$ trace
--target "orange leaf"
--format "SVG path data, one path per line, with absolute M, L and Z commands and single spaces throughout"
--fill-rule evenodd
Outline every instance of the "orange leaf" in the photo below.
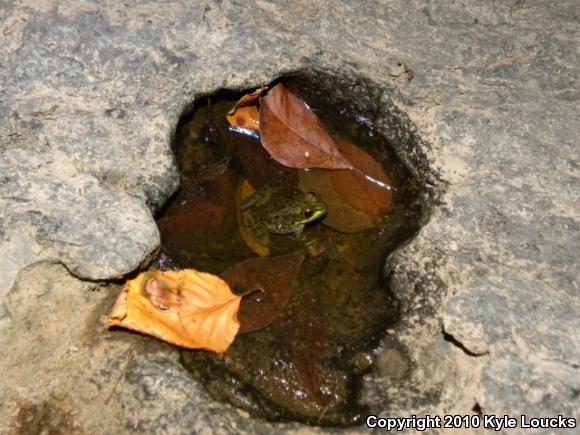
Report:
M 245 128 L 258 131 L 260 123 L 259 122 L 259 113 L 258 109 L 256 104 L 256 106 L 249 106 L 238 108 L 233 115 L 227 115 L 226 117 L 228 121 L 231 125 L 236 127 Z
M 259 119 L 258 102 L 260 95 L 268 89 L 268 88 L 264 86 L 251 93 L 244 95 L 235 105 L 226 116 L 226 118 L 231 125 L 236 127 L 252 129 L 253 130 L 259 130 Z
M 253 237 L 243 224 L 241 213 L 241 206 L 245 199 L 249 198 L 255 191 L 248 181 L 244 180 L 238 189 L 236 196 L 236 214 L 241 238 L 242 238 L 249 248 L 257 254 L 263 257 L 267 256 L 270 252 L 269 247 L 261 244 Z
M 350 205 L 363 212 L 372 215 L 379 215 L 381 211 L 390 207 L 393 199 L 393 190 L 388 177 L 380 163 L 360 148 L 346 140 L 338 139 L 339 149 L 352 164 L 355 170 L 332 171 L 329 176 L 335 189 Z
M 221 277 L 235 290 L 244 292 L 257 288 L 264 288 L 264 293 L 256 293 L 244 299 L 240 307 L 239 316 L 241 326 L 240 333 L 255 331 L 266 327 L 279 317 L 289 300 L 294 288 L 305 254 L 301 250 L 293 253 L 275 257 L 259 258 L 253 258 L 245 260 L 232 266 L 222 273 Z
M 219 277 L 192 269 L 186 269 L 178 271 L 157 271 L 141 273 L 137 278 L 127 282 L 122 293 L 118 297 L 108 320 L 108 326 L 119 326 L 153 336 L 176 345 L 194 349 L 204 349 L 222 353 L 228 349 L 238 332 L 240 326 L 237 315 L 242 296 L 233 294 L 226 282 Z
M 304 102 L 291 93 L 282 85 L 278 84 L 271 89 L 265 96 L 260 98 L 260 132 L 262 144 L 274 159 L 285 166 L 302 169 L 309 168 L 338 169 L 352 169 L 351 163 L 345 159 L 338 149 L 336 144 L 318 117 L 306 106 Z
M 313 170 L 309 171 L 303 171 L 299 174 L 301 190 L 305 192 L 313 192 L 327 205 L 327 213 L 322 222 L 324 224 L 338 231 L 345 233 L 358 233 L 376 227 L 379 223 L 376 217 L 365 213 L 356 209 L 347 203 L 334 189 L 330 181 L 328 171 L 320 170 Z

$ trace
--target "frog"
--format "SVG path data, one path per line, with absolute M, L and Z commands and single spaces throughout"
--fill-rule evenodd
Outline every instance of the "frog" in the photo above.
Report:
M 289 234 L 301 239 L 305 225 L 320 219 L 326 214 L 327 210 L 326 204 L 314 193 L 297 191 L 293 192 L 289 195 L 285 194 L 282 189 L 266 185 L 255 192 L 242 203 L 241 208 L 242 224 L 255 240 L 264 246 L 271 246 L 271 233 L 284 235 Z

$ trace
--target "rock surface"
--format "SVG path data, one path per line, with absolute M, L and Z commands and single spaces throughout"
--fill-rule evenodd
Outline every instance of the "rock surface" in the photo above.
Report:
M 144 337 L 104 330 L 102 320 L 116 295 L 112 287 L 90 292 L 86 281 L 121 277 L 147 261 L 160 243 L 152 214 L 175 191 L 178 180 L 169 146 L 178 119 L 194 98 L 220 88 L 250 88 L 289 72 L 310 68 L 346 76 L 367 78 L 384 94 L 385 112 L 392 111 L 391 100 L 411 118 L 424 142 L 418 151 L 401 145 L 400 153 L 435 194 L 430 219 L 413 242 L 387 259 L 386 270 L 406 312 L 399 328 L 386 332 L 385 350 L 363 387 L 363 400 L 382 415 L 469 413 L 480 408 L 483 414 L 580 417 L 580 307 L 577 252 L 580 245 L 580 216 L 578 156 L 580 83 L 579 74 L 580 9 L 576 1 L 457 2 L 312 0 L 265 1 L 119 2 L 5 0 L 0 5 L 0 312 L 1 380 L 0 433 L 23 426 L 39 408 L 62 426 L 88 433 L 292 432 L 313 431 L 294 424 L 273 424 L 256 421 L 230 407 L 214 403 L 177 363 L 175 349 Z M 414 79 L 399 66 L 399 62 L 413 69 Z

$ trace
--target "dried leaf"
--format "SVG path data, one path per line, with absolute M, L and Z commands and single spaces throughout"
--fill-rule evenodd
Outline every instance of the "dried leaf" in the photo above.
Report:
M 312 304 L 306 304 L 300 308 L 299 319 L 294 328 L 289 328 L 286 333 L 286 336 L 279 334 L 279 337 L 287 340 L 290 356 L 292 361 L 295 366 L 301 384 L 312 397 L 315 402 L 323 406 L 329 405 L 332 398 L 328 391 L 323 391 L 322 386 L 322 365 L 324 346 L 326 331 L 324 321 L 321 317 L 317 307 Z M 301 325 L 308 325 L 307 329 Z
M 161 235 L 163 246 L 167 253 L 178 258 L 180 252 L 191 251 L 210 244 L 218 245 L 217 240 L 221 242 L 226 240 L 224 236 L 229 228 L 236 229 L 234 192 L 237 186 L 237 178 L 231 170 L 213 180 L 199 183 L 186 177 L 182 176 L 181 187 L 175 198 L 158 219 L 157 222 Z M 231 250 L 234 245 L 227 245 Z M 238 245 L 243 246 L 240 240 Z
M 241 167 L 245 177 L 255 189 L 259 189 L 267 184 L 275 184 L 279 182 L 284 184 L 297 185 L 297 176 L 298 170 L 284 166 L 274 160 L 266 150 L 261 145 L 257 139 L 239 134 L 235 140 L 233 148 L 237 161 Z
M 314 192 L 327 206 L 327 213 L 322 223 L 338 231 L 345 233 L 358 233 L 376 227 L 379 223 L 377 217 L 365 213 L 354 208 L 345 201 L 335 190 L 330 181 L 328 171 L 320 170 L 302 171 L 299 176 L 300 180 L 301 190 L 308 192 Z
M 239 107 L 255 106 L 258 104 L 259 98 L 267 89 L 268 91 L 268 86 L 262 86 L 253 92 L 249 94 L 246 94 L 240 98 L 240 99 L 228 113 L 228 115 L 233 115 Z
M 241 304 L 238 317 L 241 324 L 240 333 L 251 332 L 264 328 L 278 318 L 289 301 L 297 279 L 305 255 L 301 250 L 293 253 L 275 257 L 247 259 L 227 269 L 221 276 L 236 292 L 244 292 L 256 288 L 261 288 L 265 289 L 263 293 L 255 293 L 245 298 Z
M 351 170 L 332 171 L 329 176 L 336 191 L 351 205 L 357 209 L 371 215 L 379 215 L 381 211 L 390 207 L 393 199 L 393 190 L 388 177 L 380 163 L 367 153 L 352 143 L 342 139 L 336 139 L 341 151 L 347 159 L 351 162 L 355 169 Z
M 205 201 L 197 204 L 185 204 L 173 213 L 158 220 L 158 226 L 164 237 L 164 243 L 173 248 L 186 248 L 197 242 L 207 234 L 219 231 L 223 228 L 227 214 L 230 210 L 226 206 L 209 201 Z M 190 225 L 195 221 L 195 226 Z
M 325 317 L 320 308 L 322 301 L 320 293 L 311 293 L 299 288 L 289 303 L 281 319 L 272 325 L 272 330 L 285 353 L 288 355 L 290 368 L 288 375 L 289 379 L 293 370 L 297 378 L 295 383 L 289 383 L 288 387 L 305 394 L 305 398 L 325 407 L 332 401 L 336 400 L 336 396 L 332 397 L 335 391 L 331 391 L 340 383 L 332 383 L 333 387 L 324 389 L 322 387 L 323 379 L 328 388 L 328 371 L 323 370 L 323 362 L 325 358 L 325 344 L 327 337 L 327 326 Z
M 318 117 L 306 106 L 304 102 L 291 93 L 282 85 L 278 84 L 271 89 L 265 96 L 260 98 L 260 132 L 262 144 L 274 159 L 286 166 L 302 169 L 309 168 L 338 169 L 347 169 L 352 168 L 351 164 L 339 151 L 336 144 Z
M 226 282 L 219 277 L 192 269 L 186 269 L 179 271 L 156 271 L 143 273 L 133 280 L 127 282 L 123 291 L 119 296 L 111 312 L 108 322 L 108 326 L 119 326 L 153 336 L 176 345 L 194 349 L 205 349 L 220 353 L 225 352 L 230 346 L 238 332 L 240 325 L 236 315 L 243 295 L 234 295 Z
M 241 238 L 242 238 L 249 248 L 253 250 L 257 254 L 263 257 L 269 255 L 270 251 L 268 247 L 261 244 L 256 240 L 244 226 L 241 214 L 241 206 L 245 200 L 251 196 L 255 191 L 248 181 L 244 180 L 238 189 L 236 196 L 236 214 Z
M 259 98 L 263 92 L 264 92 L 269 88 L 263 86 L 252 93 L 243 96 L 227 114 L 226 118 L 231 125 L 236 127 L 252 129 L 253 130 L 259 130 L 259 117 L 258 104 Z
M 233 115 L 227 115 L 226 117 L 228 121 L 232 126 L 236 127 L 245 128 L 258 131 L 260 123 L 259 120 L 259 111 L 257 105 L 253 106 L 250 106 L 238 108 Z

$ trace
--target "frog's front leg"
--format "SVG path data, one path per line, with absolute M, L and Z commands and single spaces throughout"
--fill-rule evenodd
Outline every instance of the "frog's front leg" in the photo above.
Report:
M 303 243 L 307 253 L 311 256 L 316 257 L 322 254 L 325 250 L 318 239 L 305 237 L 304 232 L 304 225 L 300 225 L 300 226 L 296 228 L 293 232 L 294 237 L 299 241 Z
M 295 227 L 292 232 L 294 236 L 297 240 L 302 241 L 303 239 L 303 237 L 304 225 L 299 225 Z

